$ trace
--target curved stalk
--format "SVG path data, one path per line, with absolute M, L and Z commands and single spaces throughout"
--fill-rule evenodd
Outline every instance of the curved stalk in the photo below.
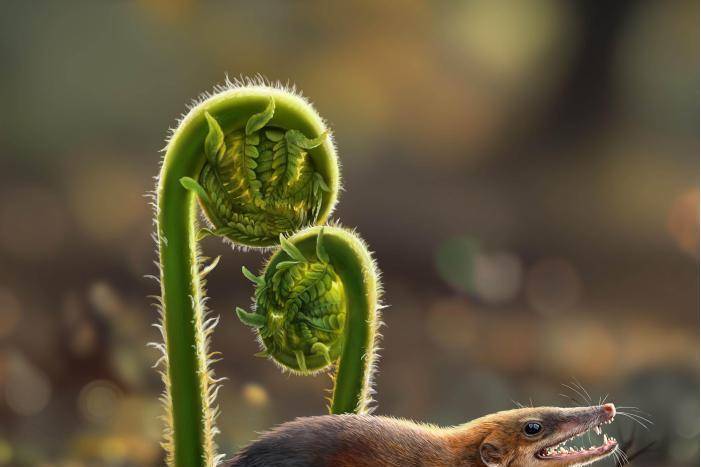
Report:
M 279 234 L 296 231 L 306 225 L 325 222 L 335 205 L 339 184 L 338 167 L 334 148 L 322 119 L 304 99 L 286 90 L 263 86 L 229 86 L 204 99 L 183 118 L 168 144 L 158 182 L 156 212 L 161 287 L 162 331 L 164 338 L 163 378 L 167 389 L 164 396 L 168 426 L 164 443 L 170 465 L 181 467 L 213 466 L 218 460 L 214 439 L 216 410 L 213 406 L 217 383 L 209 365 L 208 337 L 216 321 L 205 319 L 203 281 L 197 251 L 197 239 L 204 235 L 222 236 L 237 245 L 268 247 L 275 245 Z M 196 224 L 196 198 L 200 202 L 211 223 L 210 228 L 199 230 Z
M 343 228 L 326 226 L 308 228 L 287 238 L 281 236 L 281 249 L 273 254 L 260 278 L 254 275 L 244 268 L 244 274 L 256 284 L 254 313 L 237 308 L 237 314 L 244 323 L 256 329 L 264 354 L 286 369 L 299 374 L 307 374 L 322 370 L 337 362 L 334 387 L 330 410 L 333 414 L 365 412 L 369 401 L 379 313 L 380 283 L 374 261 L 362 240 L 354 233 Z

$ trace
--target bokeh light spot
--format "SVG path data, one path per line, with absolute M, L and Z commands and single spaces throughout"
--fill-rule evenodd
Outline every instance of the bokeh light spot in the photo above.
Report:
M 104 281 L 96 281 L 90 285 L 88 292 L 88 298 L 91 304 L 95 307 L 97 311 L 107 317 L 115 317 L 120 315 L 120 312 L 123 312 L 125 308 L 116 290 L 108 283 Z
M 526 294 L 529 305 L 538 312 L 544 315 L 551 315 L 571 310 L 577 303 L 580 297 L 582 286 L 580 277 L 574 267 L 564 259 L 551 258 L 538 261 L 528 271 L 526 279 Z
M 474 265 L 474 287 L 476 295 L 487 304 L 498 304 L 507 302 L 515 297 L 519 291 L 522 282 L 523 272 L 522 264 L 519 258 L 507 252 L 484 253 L 482 252 L 475 256 Z
M 454 44 L 462 50 L 466 58 L 491 71 L 494 75 L 508 78 L 512 83 L 521 80 L 547 57 L 555 51 L 564 49 L 565 34 L 569 25 L 567 8 L 562 3 L 555 0 L 539 0 L 528 2 L 523 2 L 516 0 L 498 2 L 481 0 L 468 2 L 459 2 L 455 4 L 457 8 L 448 17 L 451 27 L 447 29 Z
M 11 353 L 10 358 L 8 372 L 8 378 L 5 387 L 5 398 L 8 406 L 16 413 L 23 416 L 31 416 L 39 413 L 48 405 L 51 395 L 51 387 L 49 379 L 40 369 L 31 364 L 25 357 L 18 353 Z
M 590 380 L 600 380 L 618 370 L 620 363 L 617 357 L 618 346 L 612 330 L 601 322 L 569 319 L 552 319 L 542 331 L 542 345 L 537 349 L 542 353 L 538 360 L 545 363 L 548 368 L 566 378 L 574 374 Z
M 464 292 L 473 292 L 474 276 L 473 274 L 475 257 L 479 250 L 478 242 L 474 239 L 469 237 L 455 237 L 444 242 L 438 247 L 435 258 L 436 267 L 441 278 L 458 290 Z
M 103 424 L 109 422 L 112 418 L 118 405 L 121 395 L 119 390 L 112 382 L 104 380 L 96 380 L 86 385 L 80 392 L 78 399 L 78 407 L 82 416 L 89 421 L 96 423 Z
M 521 261 L 517 256 L 505 251 L 484 251 L 476 239 L 467 236 L 452 238 L 442 243 L 436 251 L 435 260 L 436 267 L 441 278 L 457 290 L 461 292 L 468 293 L 486 303 L 494 305 L 507 302 L 517 295 L 521 287 L 523 272 Z
M 0 438 L 0 465 L 9 465 L 13 458 L 13 449 L 11 444 L 7 440 Z
M 674 202 L 671 208 L 668 216 L 667 227 L 669 233 L 674 239 L 681 250 L 694 257 L 698 257 L 699 253 L 699 192 L 697 188 L 686 192 L 678 197 Z
M 241 391 L 243 398 L 248 405 L 259 408 L 267 406 L 269 402 L 269 398 L 267 390 L 261 385 L 256 383 L 251 382 L 243 385 Z

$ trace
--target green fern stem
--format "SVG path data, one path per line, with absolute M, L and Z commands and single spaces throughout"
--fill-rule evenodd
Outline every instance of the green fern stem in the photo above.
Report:
M 334 148 L 323 121 L 303 98 L 284 90 L 266 86 L 235 86 L 222 90 L 193 107 L 180 123 L 168 144 L 157 187 L 157 231 L 160 265 L 162 320 L 164 339 L 164 376 L 168 426 L 164 443 L 168 464 L 180 467 L 212 466 L 217 463 L 213 403 L 216 381 L 209 366 L 208 336 L 212 327 L 205 318 L 203 281 L 196 241 L 204 235 L 220 236 L 235 244 L 253 247 L 269 247 L 275 245 L 279 234 L 293 232 L 307 225 L 325 222 L 335 205 L 339 183 L 338 167 Z M 211 224 L 209 228 L 199 229 L 196 220 L 196 199 L 200 203 Z
M 244 268 L 244 274 L 256 284 L 255 311 L 251 312 L 238 308 L 236 313 L 244 323 L 256 329 L 263 350 L 260 355 L 270 357 L 285 369 L 295 373 L 307 374 L 323 370 L 337 363 L 334 387 L 330 410 L 333 414 L 365 412 L 370 398 L 377 325 L 379 321 L 379 277 L 372 257 L 361 239 L 354 233 L 341 227 L 309 227 L 287 238 L 281 235 L 281 249 L 272 255 L 261 276 L 256 276 Z

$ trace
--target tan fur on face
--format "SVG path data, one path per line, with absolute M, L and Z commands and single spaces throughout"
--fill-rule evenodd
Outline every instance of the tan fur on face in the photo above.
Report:
M 583 466 L 595 462 L 608 455 L 578 460 L 541 459 L 535 456 L 540 450 L 558 443 L 572 436 L 607 420 L 609 415 L 602 408 L 596 407 L 572 408 L 542 407 L 538 408 L 523 408 L 500 412 L 480 418 L 459 427 L 454 428 L 448 438 L 450 448 L 461 461 L 461 466 L 496 466 L 551 467 Z M 539 422 L 543 428 L 537 436 L 527 436 L 522 429 L 529 422 Z

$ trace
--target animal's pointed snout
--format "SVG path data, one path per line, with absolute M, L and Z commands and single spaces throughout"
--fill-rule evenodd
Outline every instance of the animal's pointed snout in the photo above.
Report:
M 602 406 L 602 408 L 609 418 L 613 418 L 616 414 L 616 409 L 614 404 L 612 403 L 607 403 Z

